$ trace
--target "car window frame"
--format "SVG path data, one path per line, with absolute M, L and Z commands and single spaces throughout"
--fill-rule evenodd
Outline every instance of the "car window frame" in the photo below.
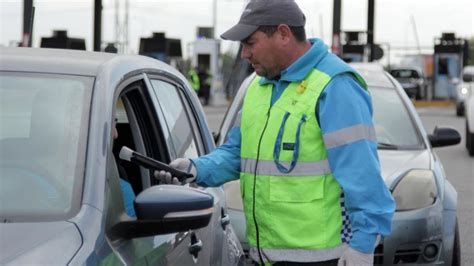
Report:
M 197 115 L 193 105 L 182 83 L 179 78 L 173 76 L 167 73 L 166 74 L 162 73 L 146 73 L 147 81 L 147 85 L 154 93 L 154 97 L 157 104 L 160 108 L 160 116 L 164 117 L 163 110 L 159 100 L 159 97 L 151 82 L 153 80 L 157 80 L 168 83 L 172 85 L 176 88 L 181 103 L 185 112 L 188 123 L 192 128 L 192 132 L 196 146 L 198 156 L 204 155 L 209 152 L 206 146 L 204 141 L 204 137 L 202 134 L 203 127 L 201 126 Z M 179 156 L 173 151 L 172 154 L 170 151 L 171 159 L 175 159 Z M 170 135 L 171 132 L 167 122 L 165 124 Z
M 116 104 L 119 98 L 128 91 L 135 90 L 136 87 L 129 88 L 135 83 L 140 82 L 142 83 L 141 88 L 137 89 L 143 101 L 147 107 L 138 107 L 141 108 L 147 108 L 146 114 L 147 112 L 151 120 L 150 127 L 144 127 L 144 130 L 149 132 L 148 134 L 154 137 L 154 141 L 160 143 L 160 145 L 152 145 L 148 144 L 149 140 L 145 140 L 143 135 L 142 128 L 138 122 L 140 120 L 135 113 L 136 107 L 132 107 L 128 97 L 122 99 L 126 113 L 132 115 L 133 119 L 129 120 L 134 142 L 136 151 L 152 158 L 168 163 L 171 161 L 172 156 L 169 145 L 166 142 L 163 131 L 160 125 L 162 123 L 160 117 L 161 109 L 157 108 L 157 104 L 154 93 L 148 83 L 146 75 L 140 72 L 136 73 L 132 72 L 125 76 L 122 82 L 117 87 L 117 89 L 114 94 L 114 107 L 112 114 L 115 115 L 116 109 Z M 157 181 L 153 176 L 151 170 L 140 167 L 140 174 L 142 185 L 141 191 L 153 185 L 157 185 Z M 143 95 L 148 93 L 148 97 Z M 152 133 L 149 131 L 155 131 Z M 113 142 L 112 136 L 111 141 Z

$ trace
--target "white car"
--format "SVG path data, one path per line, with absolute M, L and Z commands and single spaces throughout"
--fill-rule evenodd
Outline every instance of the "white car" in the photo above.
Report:
M 466 147 L 468 151 L 470 156 L 474 156 L 474 93 L 471 92 L 470 96 L 465 102 L 465 107 L 466 127 Z
M 375 126 L 378 142 L 378 149 L 383 177 L 387 186 L 396 200 L 397 207 L 392 224 L 392 234 L 381 241 L 374 251 L 374 265 L 392 265 L 396 264 L 409 265 L 460 265 L 460 245 L 457 221 L 457 192 L 447 178 L 440 161 L 432 148 L 458 144 L 461 137 L 456 130 L 448 127 L 437 127 L 432 134 L 427 134 L 412 103 L 399 83 L 378 64 L 351 64 L 367 81 L 373 100 Z M 249 248 L 245 235 L 246 226 L 243 211 L 239 181 L 235 180 L 224 185 L 231 222 L 245 251 Z M 236 120 L 237 114 L 241 108 L 243 96 L 255 74 L 244 81 L 226 115 L 217 140 L 218 145 L 225 141 L 228 132 Z M 474 117 L 471 124 L 471 130 L 474 130 Z
M 457 85 L 456 94 L 456 115 L 459 116 L 463 116 L 465 112 L 465 106 L 464 108 L 465 102 L 474 91 L 474 66 L 466 66 L 463 68 L 462 81 Z

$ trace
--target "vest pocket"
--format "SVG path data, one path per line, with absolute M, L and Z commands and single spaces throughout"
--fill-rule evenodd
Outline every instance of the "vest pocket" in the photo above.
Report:
M 279 202 L 290 202 L 297 203 L 310 202 L 316 200 L 322 199 L 324 196 L 324 192 L 325 176 L 306 176 L 302 177 L 288 176 L 271 176 L 269 182 L 269 197 L 270 201 Z

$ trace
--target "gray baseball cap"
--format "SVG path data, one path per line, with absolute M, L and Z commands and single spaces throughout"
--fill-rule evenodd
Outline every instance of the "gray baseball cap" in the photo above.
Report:
M 241 41 L 248 37 L 257 30 L 259 26 L 274 26 L 284 24 L 291 26 L 298 27 L 305 25 L 305 16 L 294 0 L 251 0 L 245 8 L 237 24 L 222 34 L 221 38 L 225 40 Z

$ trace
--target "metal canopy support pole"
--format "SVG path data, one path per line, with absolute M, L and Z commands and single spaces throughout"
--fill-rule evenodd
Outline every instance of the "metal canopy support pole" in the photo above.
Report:
M 102 0 L 94 0 L 94 30 L 93 37 L 94 35 L 93 44 L 93 50 L 96 51 L 100 51 L 101 49 L 101 36 L 102 16 Z
M 23 10 L 23 26 L 22 39 L 21 46 L 24 47 L 31 47 L 31 43 L 29 43 L 33 36 L 31 24 L 32 22 L 31 20 L 32 16 L 33 4 L 33 0 L 24 0 L 23 3 L 24 3 Z
M 332 45 L 332 52 L 335 54 L 340 56 L 342 54 L 341 39 L 341 10 L 342 0 L 333 0 L 333 24 Z
M 212 38 L 216 39 L 216 27 L 217 21 L 216 23 L 217 19 L 217 0 L 213 0 L 213 9 L 212 26 L 213 27 Z
M 368 13 L 367 32 L 367 44 L 369 47 L 370 54 L 369 57 L 369 62 L 375 61 L 374 60 L 373 46 L 374 44 L 374 22 L 375 4 L 375 0 L 368 0 Z

